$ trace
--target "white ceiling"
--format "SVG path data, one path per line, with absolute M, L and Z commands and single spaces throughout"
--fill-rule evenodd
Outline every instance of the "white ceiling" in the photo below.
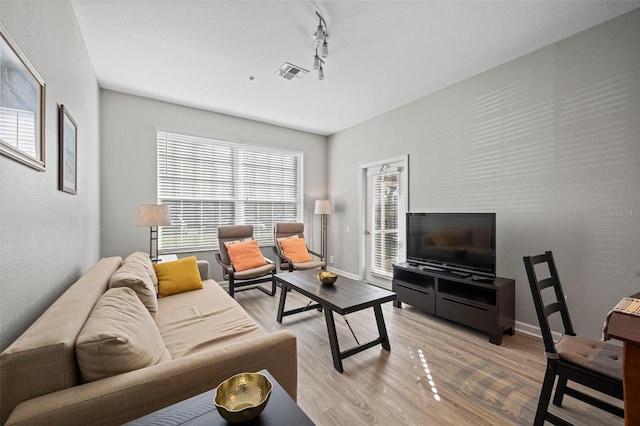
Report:
M 421 97 L 639 7 L 640 1 L 311 1 L 189 1 L 171 0 L 151 1 L 73 0 L 73 6 L 101 87 L 325 135 L 329 135 L 369 119 Z M 319 81 L 312 65 L 314 51 L 312 35 L 318 24 L 315 10 L 323 14 L 328 24 L 329 52 L 325 67 L 325 81 Z M 286 61 L 311 71 L 306 77 L 287 82 L 274 74 Z

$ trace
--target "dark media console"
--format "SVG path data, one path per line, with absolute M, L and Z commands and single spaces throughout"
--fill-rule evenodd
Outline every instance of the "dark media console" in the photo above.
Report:
M 400 263 L 393 266 L 392 290 L 398 295 L 393 305 L 401 309 L 403 301 L 430 314 L 456 322 L 488 333 L 490 342 L 498 345 L 502 344 L 502 337 L 505 332 L 511 335 L 515 334 L 515 280 L 497 277 L 494 280 L 462 273 L 440 271 L 435 268 L 420 266 L 413 266 L 407 263 Z

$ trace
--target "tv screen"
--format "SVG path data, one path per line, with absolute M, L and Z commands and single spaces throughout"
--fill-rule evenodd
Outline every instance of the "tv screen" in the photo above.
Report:
M 437 270 L 448 272 L 459 272 L 494 277 L 496 273 L 496 213 L 407 213 L 407 224 L 406 228 L 407 236 L 407 262 L 430 266 Z

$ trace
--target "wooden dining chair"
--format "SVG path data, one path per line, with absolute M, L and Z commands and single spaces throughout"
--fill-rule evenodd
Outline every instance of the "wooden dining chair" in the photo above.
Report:
M 542 426 L 546 420 L 555 425 L 571 425 L 567 421 L 548 411 L 548 408 L 556 377 L 558 377 L 553 403 L 560 408 L 565 394 L 621 417 L 625 415 L 622 408 L 568 386 L 569 381 L 575 382 L 623 401 L 622 366 L 622 356 L 620 347 L 576 335 L 570 317 L 565 297 L 551 250 L 543 254 L 535 256 L 527 256 L 523 258 L 544 343 L 544 350 L 547 361 L 547 365 L 534 422 L 535 426 Z M 563 327 L 563 335 L 559 341 L 554 342 L 548 318 L 556 313 L 560 315 Z M 544 289 L 553 289 L 553 294 L 548 291 L 543 293 Z M 543 269 L 542 279 L 537 276 Z

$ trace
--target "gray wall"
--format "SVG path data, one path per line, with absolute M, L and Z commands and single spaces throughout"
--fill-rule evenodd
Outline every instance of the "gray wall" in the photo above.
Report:
M 15 2 L 1 1 L 0 6 L 0 20 L 46 82 L 45 143 L 46 172 L 41 173 L 0 155 L 0 350 L 5 348 L 16 338 L 71 284 L 99 258 L 99 91 L 94 72 L 70 3 L 47 1 Z M 58 104 L 65 104 L 78 126 L 78 195 L 72 195 L 58 191 Z
M 335 256 L 336 268 L 358 274 L 360 232 L 345 233 L 346 227 L 359 230 L 358 165 L 408 153 L 410 158 L 410 211 L 495 211 L 497 215 L 498 275 L 516 278 L 516 314 L 520 329 L 538 326 L 521 257 L 553 249 L 577 331 L 599 339 L 606 313 L 622 298 L 640 290 L 640 9 L 626 15 L 512 61 L 330 137 L 329 142 L 329 193 L 335 204 L 335 214 L 330 217 L 329 253 Z
M 320 221 L 313 214 L 314 200 L 326 197 L 326 137 L 230 116 L 106 90 L 101 90 L 101 148 L 102 256 L 115 255 L 125 256 L 135 250 L 149 251 L 149 229 L 136 227 L 137 208 L 140 204 L 157 202 L 156 150 L 158 130 L 235 142 L 245 141 L 251 143 L 297 150 L 304 152 L 304 217 L 309 243 L 319 248 Z M 195 253 L 201 259 L 210 260 L 214 279 L 221 280 L 220 268 L 215 264 L 213 252 Z M 263 249 L 264 254 L 271 257 L 271 247 Z M 180 258 L 194 253 L 179 253 Z

